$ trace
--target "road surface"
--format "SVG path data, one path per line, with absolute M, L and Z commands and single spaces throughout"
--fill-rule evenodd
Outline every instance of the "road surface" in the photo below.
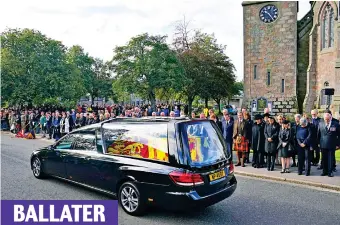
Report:
M 238 177 L 238 188 L 232 197 L 221 202 L 202 211 L 189 213 L 178 213 L 155 209 L 143 217 L 137 218 L 125 214 L 123 210 L 119 209 L 119 224 L 134 225 L 182 224 L 180 225 L 193 224 L 197 225 L 204 224 L 231 224 L 235 225 L 258 224 L 264 225 L 283 224 L 319 224 L 339 224 L 340 218 L 340 193 L 326 191 L 317 189 L 313 189 L 303 186 L 295 186 L 284 183 L 278 183 L 248 178 Z M 13 138 L 7 134 L 1 133 L 1 198 L 10 200 L 17 199 L 27 200 L 40 199 L 52 200 L 57 199 L 87 200 L 106 199 L 110 197 L 76 186 L 54 179 L 39 180 L 34 178 L 30 169 L 29 160 L 30 155 L 33 149 L 49 144 L 48 142 L 40 140 L 26 140 Z

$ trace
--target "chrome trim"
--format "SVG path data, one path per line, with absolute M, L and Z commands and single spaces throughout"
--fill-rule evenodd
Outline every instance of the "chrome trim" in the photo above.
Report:
M 88 188 L 93 190 L 107 194 L 114 196 L 116 196 L 116 193 L 111 192 L 104 190 L 100 188 L 95 187 L 90 185 L 85 184 L 75 181 L 65 178 L 59 176 L 51 175 L 49 176 L 66 181 L 72 183 Z
M 181 192 L 166 192 L 166 194 L 177 195 L 186 195 L 189 193 Z
M 235 186 L 237 184 L 232 184 L 234 185 L 231 185 L 219 191 L 209 195 L 201 197 L 201 195 L 200 197 L 196 191 L 191 191 L 185 195 L 187 195 L 187 196 L 192 198 L 194 200 L 199 200 L 203 199 L 208 198 L 215 195 L 225 191 L 228 189 L 229 189 Z

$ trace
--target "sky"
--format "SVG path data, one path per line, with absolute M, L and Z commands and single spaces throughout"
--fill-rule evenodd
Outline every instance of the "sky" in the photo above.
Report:
M 243 80 L 243 16 L 242 1 L 236 0 L 119 0 L 60 0 L 56 1 L 26 0 L 12 0 L 1 3 L 0 24 L 0 33 L 7 28 L 27 28 L 39 30 L 44 34 L 51 38 L 62 41 L 65 46 L 80 45 L 92 56 L 108 60 L 112 59 L 114 46 L 125 45 L 131 37 L 146 32 L 155 35 L 168 35 L 169 44 L 173 38 L 174 28 L 176 22 L 183 20 L 184 16 L 189 23 L 189 29 L 200 29 L 204 32 L 215 34 L 219 44 L 228 45 L 225 52 L 236 66 L 236 75 L 238 80 Z M 309 1 L 300 1 L 298 18 L 302 18 L 310 9 Z

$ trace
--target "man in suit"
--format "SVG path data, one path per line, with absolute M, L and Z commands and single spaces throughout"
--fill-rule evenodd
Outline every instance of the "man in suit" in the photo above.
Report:
M 223 136 L 226 142 L 227 147 L 227 151 L 231 154 L 232 157 L 233 136 L 233 121 L 228 113 L 224 113 L 222 120 L 222 130 Z
M 338 121 L 337 119 L 333 117 L 331 110 L 327 109 L 325 112 L 325 113 L 329 113 L 331 115 L 331 119 L 332 123 L 336 123 L 340 125 L 339 123 L 339 119 Z M 335 151 L 334 150 L 332 157 L 333 157 L 333 171 L 335 172 L 337 171 L 336 168 Z
M 340 128 L 339 124 L 334 121 L 332 121 L 332 117 L 330 113 L 325 113 L 324 116 L 324 120 L 319 123 L 318 132 L 318 137 L 322 154 L 323 168 L 323 172 L 320 176 L 324 176 L 328 175 L 329 177 L 333 177 L 334 162 L 332 161 L 336 158 L 332 156 L 335 154 L 335 150 L 340 147 Z
M 314 152 L 312 162 L 314 166 L 317 166 L 320 161 L 320 148 L 318 147 L 318 143 L 314 140 L 313 139 L 312 147 Z M 312 123 L 314 127 L 314 131 L 316 132 L 318 131 L 318 127 L 321 119 L 318 116 L 318 111 L 315 109 L 311 111 L 311 117 L 312 115 L 311 123 Z M 321 164 L 319 168 L 322 169 Z

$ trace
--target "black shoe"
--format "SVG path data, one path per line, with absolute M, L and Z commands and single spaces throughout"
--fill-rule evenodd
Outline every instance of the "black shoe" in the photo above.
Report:
M 334 177 L 333 173 L 331 173 L 327 176 L 330 177 Z
M 279 173 L 286 173 L 286 170 L 285 169 L 281 169 L 283 170 Z
M 335 169 L 334 167 L 333 172 L 337 172 L 336 167 Z
M 270 168 L 267 168 L 268 171 L 270 171 Z
M 286 168 L 285 173 L 290 173 L 290 171 L 291 170 L 287 169 Z
M 321 176 L 326 176 L 327 174 L 326 173 L 322 173 Z
M 302 175 L 302 172 L 298 172 L 298 175 Z
M 310 173 L 306 173 L 306 176 L 310 176 Z
M 241 163 L 238 163 L 234 166 L 241 166 Z
M 274 168 L 271 168 L 270 171 L 274 171 Z

